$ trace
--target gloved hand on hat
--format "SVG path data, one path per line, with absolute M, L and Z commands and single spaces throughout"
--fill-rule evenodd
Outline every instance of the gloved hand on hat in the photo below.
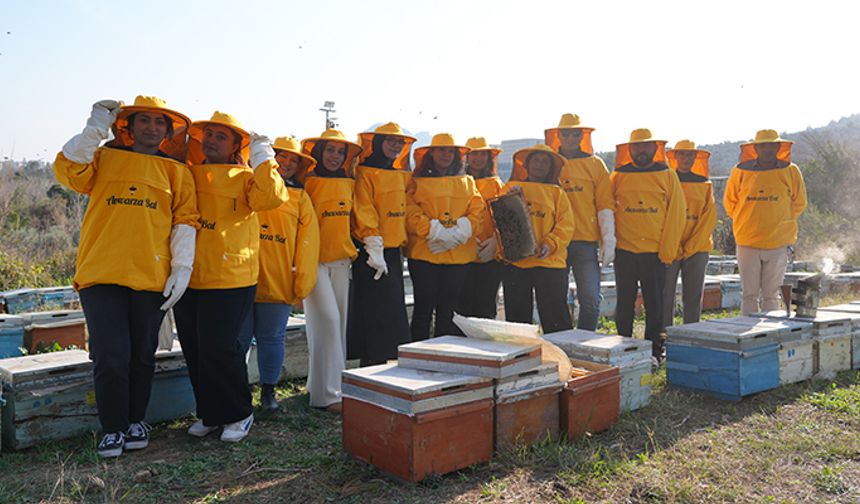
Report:
M 171 272 L 164 287 L 163 294 L 167 299 L 161 306 L 161 311 L 167 311 L 175 305 L 186 291 L 190 281 L 195 253 L 196 237 L 196 228 L 183 224 L 177 224 L 172 228 L 170 240 L 171 260 Z
M 484 263 L 490 262 L 490 261 L 495 259 L 498 245 L 495 236 L 493 236 L 483 241 L 478 241 L 478 258 L 479 262 Z
M 614 261 L 616 244 L 614 212 L 609 209 L 603 209 L 598 212 L 598 220 L 602 238 L 601 252 L 600 256 L 602 265 L 606 267 Z
M 271 141 L 267 136 L 258 134 L 254 132 L 250 132 L 250 161 L 252 168 L 256 169 L 259 166 L 268 160 L 272 160 L 274 163 L 275 155 Z
M 384 242 L 382 236 L 368 236 L 363 239 L 365 249 L 368 254 L 367 265 L 376 270 L 374 276 L 374 280 L 379 280 L 383 274 L 388 274 L 388 267 L 383 255 L 384 247 Z
M 90 116 L 83 131 L 71 138 L 63 147 L 62 151 L 64 156 L 71 161 L 80 164 L 87 164 L 93 162 L 94 154 L 101 142 L 108 138 L 110 129 L 115 121 L 120 108 L 124 104 L 120 101 L 105 99 L 93 104 Z

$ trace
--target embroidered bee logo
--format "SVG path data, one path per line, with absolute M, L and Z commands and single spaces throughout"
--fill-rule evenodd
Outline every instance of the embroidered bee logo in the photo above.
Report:
M 129 187 L 130 194 L 131 193 L 133 195 L 136 193 L 137 189 L 137 187 L 133 185 Z

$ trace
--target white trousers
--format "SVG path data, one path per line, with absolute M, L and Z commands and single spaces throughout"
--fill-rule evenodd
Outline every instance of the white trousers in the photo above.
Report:
M 783 283 L 788 256 L 786 247 L 781 247 L 774 249 L 762 249 L 737 245 L 737 256 L 742 286 L 742 315 L 749 315 L 760 311 L 764 312 L 782 309 L 780 287 Z M 759 309 L 759 298 L 761 298 L 761 309 Z
M 306 328 L 309 351 L 309 365 L 307 386 L 311 407 L 326 407 L 341 401 L 341 374 L 346 364 L 346 335 L 351 261 L 346 259 L 327 263 L 319 264 L 316 286 L 304 301 Z

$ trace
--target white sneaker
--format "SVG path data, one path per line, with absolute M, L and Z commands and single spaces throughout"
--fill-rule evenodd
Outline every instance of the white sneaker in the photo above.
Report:
M 225 425 L 220 440 L 227 442 L 237 442 L 242 440 L 248 435 L 254 419 L 253 412 L 250 416 L 240 421 Z
M 188 434 L 197 437 L 204 437 L 210 433 L 218 429 L 218 426 L 204 426 L 202 419 L 198 419 L 195 423 L 190 426 L 187 431 Z

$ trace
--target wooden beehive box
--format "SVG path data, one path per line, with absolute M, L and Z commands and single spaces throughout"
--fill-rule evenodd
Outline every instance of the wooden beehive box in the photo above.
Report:
M 558 346 L 571 358 L 619 367 L 621 379 L 621 411 L 626 412 L 642 408 L 650 402 L 652 377 L 651 370 L 652 341 L 591 333 L 593 337 L 587 337 L 588 333 L 581 331 L 563 331 L 545 335 L 544 338 Z
M 467 338 L 455 336 L 443 336 L 422 341 L 405 344 L 398 347 L 398 362 L 401 367 L 501 379 L 530 370 L 541 363 L 541 350 L 539 342 L 527 345 L 520 345 L 473 338 Z
M 22 355 L 21 349 L 24 347 L 25 327 L 25 320 L 17 315 L 0 314 L 0 359 L 11 357 L 16 357 Z
M 739 277 L 736 278 L 735 275 L 723 275 L 716 278 L 720 281 L 721 301 L 720 307 L 723 309 L 728 309 L 739 308 L 742 303 L 742 299 L 741 282 Z
M 40 347 L 50 348 L 55 342 L 64 349 L 73 346 L 78 349 L 86 349 L 87 343 L 85 320 L 81 318 L 74 319 L 62 319 L 32 324 L 27 327 L 25 338 L 25 346 L 31 353 L 35 353 Z
M 812 324 L 798 319 L 786 320 L 780 320 L 758 317 L 742 316 L 722 319 L 718 322 L 747 326 L 753 325 L 777 330 L 779 345 L 779 368 L 780 384 L 782 385 L 804 381 L 812 377 L 815 371 L 815 352 L 812 328 Z
M 99 429 L 92 383 L 92 365 L 86 352 L 78 349 L 0 360 L 0 377 L 2 381 L 6 403 L 2 411 L 3 448 L 16 450 L 49 441 L 56 440 Z
M 847 303 L 843 304 L 819 308 L 818 312 L 834 312 L 850 316 L 852 327 L 852 369 L 860 369 L 860 304 Z
M 9 314 L 17 314 L 36 310 L 39 306 L 39 295 L 37 289 L 24 288 L 3 292 L 2 295 L 5 312 Z
M 565 385 L 560 396 L 560 430 L 570 440 L 588 433 L 597 433 L 608 429 L 616 422 L 620 414 L 620 384 L 621 378 L 617 367 L 572 359 L 572 376 Z
M 519 446 L 527 446 L 544 439 L 557 439 L 559 430 L 559 394 L 564 385 L 559 380 L 558 363 L 546 363 L 528 371 L 509 377 L 495 381 L 495 427 L 494 431 L 495 447 L 497 451 L 510 449 Z
M 775 388 L 779 385 L 779 329 L 752 323 L 748 325 L 711 321 L 666 328 L 668 334 L 666 366 L 668 383 L 676 387 L 699 391 L 723 399 L 738 401 L 747 395 Z
M 709 278 L 705 282 L 703 291 L 702 310 L 719 310 L 722 306 L 722 290 L 719 281 Z
M 444 474 L 490 460 L 493 449 L 493 381 L 487 378 L 403 368 L 394 363 L 343 371 L 342 380 L 343 447 L 348 454 L 400 479 L 416 482 L 432 474 Z
M 39 306 L 44 309 L 47 308 L 55 310 L 61 310 L 67 307 L 66 299 L 75 299 L 76 294 L 72 286 L 64 286 L 62 287 L 49 287 L 36 289 L 39 296 Z
M 814 343 L 814 373 L 834 374 L 840 371 L 852 369 L 852 325 L 851 318 L 848 314 L 836 312 L 818 311 L 814 318 L 803 318 L 789 315 L 784 311 L 772 311 L 760 315 L 775 319 L 782 320 L 804 321 L 812 324 Z

